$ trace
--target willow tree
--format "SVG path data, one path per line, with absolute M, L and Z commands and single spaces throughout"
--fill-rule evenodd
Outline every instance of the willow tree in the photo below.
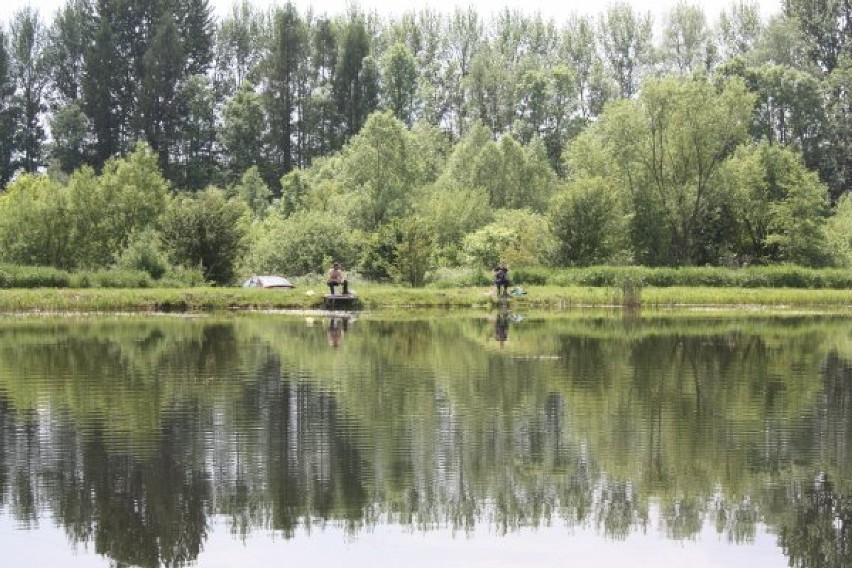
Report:
M 820 266 L 830 262 L 826 238 L 825 219 L 828 212 L 828 189 L 819 180 L 817 174 L 807 169 L 801 156 L 789 147 L 763 142 L 741 146 L 722 167 L 721 182 L 730 191 L 731 203 L 737 214 L 739 237 L 732 249 L 741 257 L 752 263 L 787 262 L 808 266 Z M 843 221 L 839 218 L 833 227 L 837 229 Z
M 409 212 L 417 189 L 426 181 L 417 179 L 419 170 L 410 134 L 403 124 L 388 113 L 375 113 L 369 118 L 361 131 L 343 151 L 343 178 L 347 186 L 354 188 L 354 192 L 349 195 L 352 199 L 352 219 L 355 226 L 370 231 L 395 218 L 399 218 Z
M 720 89 L 705 80 L 668 79 L 646 81 L 638 99 L 620 101 L 607 108 L 601 118 L 569 152 L 572 175 L 606 175 L 626 194 L 631 216 L 631 238 L 637 262 L 654 265 L 682 265 L 708 261 L 703 254 L 721 197 L 717 177 L 720 165 L 747 135 L 754 99 L 740 80 L 730 80 Z
M 74 222 L 72 234 L 73 248 L 77 266 L 96 268 L 109 266 L 114 260 L 114 255 L 125 248 L 133 234 L 151 228 L 166 208 L 166 198 L 169 188 L 158 167 L 156 154 L 141 141 L 132 153 L 124 158 L 112 158 L 106 163 L 100 176 L 95 176 L 90 168 L 84 167 L 74 173 L 68 183 L 69 210 Z
M 556 187 L 556 176 L 549 164 L 546 149 L 540 139 L 535 139 L 529 146 L 523 146 L 511 136 L 503 135 L 498 142 L 489 142 L 476 157 L 470 166 L 474 170 L 473 186 L 485 188 L 489 196 L 490 204 L 495 208 L 519 209 L 528 208 L 540 213 L 547 209 L 547 204 Z
M 414 196 L 422 186 L 430 180 L 424 178 L 423 166 L 419 161 L 419 151 L 405 125 L 388 112 L 371 114 L 360 133 L 352 139 L 342 151 L 338 160 L 331 160 L 318 175 L 337 179 L 346 190 L 339 208 L 347 211 L 353 227 L 371 232 L 388 222 L 400 218 L 410 212 Z

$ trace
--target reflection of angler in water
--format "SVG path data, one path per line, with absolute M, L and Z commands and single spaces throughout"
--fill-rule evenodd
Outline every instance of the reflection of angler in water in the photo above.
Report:
M 328 344 L 335 348 L 339 347 L 346 331 L 348 331 L 348 322 L 347 318 L 330 318 L 327 336 Z
M 497 314 L 494 325 L 494 333 L 495 339 L 500 343 L 501 349 L 504 345 L 508 338 L 508 331 L 510 320 L 510 316 L 507 312 L 502 312 Z

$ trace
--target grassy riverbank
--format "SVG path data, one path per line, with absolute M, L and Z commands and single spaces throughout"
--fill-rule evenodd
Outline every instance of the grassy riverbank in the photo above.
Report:
M 194 312 L 229 310 L 323 309 L 324 286 L 317 285 L 287 291 L 232 288 L 140 289 L 57 289 L 53 288 L 0 290 L 0 312 L 78 312 L 93 311 L 116 312 L 124 311 L 139 312 L 165 311 Z M 801 309 L 852 310 L 852 290 L 812 290 L 779 288 L 645 287 L 638 294 L 643 308 L 695 307 Z M 491 308 L 502 303 L 493 293 L 493 288 L 480 286 L 463 288 L 427 288 L 415 289 L 385 284 L 363 284 L 356 287 L 360 309 Z M 581 307 L 620 307 L 624 303 L 622 289 L 613 287 L 580 287 L 528 286 L 526 295 L 507 299 L 513 309 L 564 310 Z

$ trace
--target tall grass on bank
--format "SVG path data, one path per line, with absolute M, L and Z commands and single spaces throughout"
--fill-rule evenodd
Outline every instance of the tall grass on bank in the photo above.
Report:
M 0 289 L 20 288 L 24 289 L 41 288 L 124 288 L 128 289 L 139 288 L 166 287 L 175 288 L 200 286 L 204 284 L 197 271 L 176 269 L 166 273 L 161 279 L 155 280 L 147 272 L 139 270 L 122 269 L 70 272 L 50 267 L 36 267 L 4 264 L 0 264 Z
M 838 269 L 813 269 L 785 265 L 737 269 L 709 267 L 661 268 L 604 266 L 572 269 L 536 268 L 517 268 L 510 272 L 513 284 L 521 286 L 606 287 L 623 287 L 625 281 L 639 287 L 782 288 L 852 290 L 852 270 Z M 48 267 L 36 267 L 0 264 L 0 288 L 167 288 L 196 287 L 204 284 L 197 271 L 175 269 L 157 281 L 144 271 L 117 269 L 94 271 L 70 272 Z M 489 286 L 494 279 L 488 270 L 464 269 L 442 269 L 431 274 L 428 288 L 450 289 Z M 324 280 L 323 275 L 309 275 L 290 279 L 299 285 L 320 285 Z
M 593 287 L 617 287 L 628 281 L 646 287 L 691 287 L 770 288 L 833 289 L 841 290 L 852 289 L 852 271 L 844 269 L 812 269 L 787 265 L 734 269 L 714 267 L 657 268 L 639 267 L 613 267 L 607 266 L 571 269 L 521 268 L 512 271 L 513 284 L 524 285 L 586 286 Z
M 65 271 L 48 267 L 35 267 L 0 264 L 0 288 L 68 288 L 71 284 L 71 275 Z
M 324 285 L 313 288 L 297 288 L 293 290 L 263 290 L 236 288 L 183 288 L 179 289 L 149 288 L 128 289 L 94 288 L 90 289 L 52 288 L 0 290 L 0 313 L 21 312 L 208 312 L 242 310 L 323 310 Z M 767 310 L 814 310 L 833 313 L 852 312 L 852 290 L 810 290 L 786 288 L 643 287 L 641 291 L 642 310 L 693 308 L 752 310 L 763 312 Z M 492 286 L 446 289 L 424 288 L 415 289 L 387 284 L 360 284 L 356 289 L 360 301 L 352 308 L 366 310 L 421 309 L 428 310 L 463 309 L 492 310 L 498 306 L 505 307 L 507 300 L 496 298 Z M 527 295 L 507 299 L 514 311 L 542 310 L 559 311 L 592 308 L 619 308 L 624 306 L 623 289 L 615 287 L 526 286 Z
M 508 298 L 514 310 L 564 310 L 573 308 L 639 306 L 643 309 L 693 307 L 735 308 L 745 306 L 786 310 L 809 309 L 841 311 L 852 310 L 852 273 L 840 270 L 818 270 L 781 266 L 738 270 L 711 268 L 666 269 L 607 267 L 553 270 L 537 269 L 512 270 L 513 284 L 524 288 L 525 294 Z M 327 290 L 322 278 L 300 279 L 295 290 L 266 290 L 188 285 L 176 280 L 153 280 L 144 272 L 111 270 L 102 272 L 71 273 L 49 268 L 11 267 L 0 264 L 0 312 L 80 311 L 168 311 L 191 312 L 256 309 L 265 310 L 286 310 L 323 309 L 323 297 Z M 354 275 L 350 288 L 359 294 L 356 310 L 461 308 L 490 309 L 508 300 L 497 298 L 488 271 L 443 271 L 425 288 L 366 282 Z

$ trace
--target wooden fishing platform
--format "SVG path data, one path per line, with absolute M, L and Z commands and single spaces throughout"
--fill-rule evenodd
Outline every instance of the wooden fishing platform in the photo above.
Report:
M 349 309 L 353 307 L 357 304 L 358 296 L 352 293 L 345 294 L 326 294 L 324 297 L 324 305 L 325 309 L 333 310 L 340 309 Z

